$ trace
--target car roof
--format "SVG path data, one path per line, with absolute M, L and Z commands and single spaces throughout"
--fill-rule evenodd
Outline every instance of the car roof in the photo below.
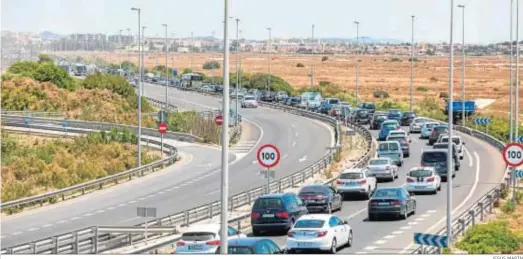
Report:
M 365 170 L 365 168 L 349 168 L 344 170 L 340 173 L 342 174 L 347 173 L 363 173 Z
M 443 149 L 437 149 L 435 150 L 423 150 L 422 155 L 426 153 L 438 153 L 443 152 L 447 153 L 447 150 Z
M 288 193 L 273 193 L 269 194 L 266 194 L 261 196 L 260 198 L 282 198 L 284 196 L 290 194 Z
M 301 188 L 300 190 L 303 190 L 305 188 L 325 188 L 328 186 L 321 184 L 313 184 L 311 185 L 307 185 Z
M 375 157 L 377 158 L 373 158 L 368 161 L 377 160 L 391 160 L 389 161 L 393 160 L 389 157 Z
M 328 214 L 306 214 L 302 216 L 297 220 L 323 220 L 328 221 L 332 215 L 333 216 L 335 215 Z
M 391 130 L 390 132 L 389 130 L 389 134 L 400 133 L 408 134 L 403 130 Z
M 435 171 L 434 167 L 414 167 L 410 169 L 409 172 L 417 170 L 429 170 L 435 172 Z
M 387 120 L 383 122 L 383 124 L 388 123 L 399 123 L 395 120 Z
M 390 143 L 394 144 L 398 144 L 399 145 L 398 141 L 382 141 L 380 142 L 378 143 L 380 144 L 385 143 L 388 144 L 392 144 Z
M 207 232 L 218 233 L 221 227 L 222 226 L 218 223 L 212 223 L 210 224 L 199 224 L 191 225 L 185 232 L 185 233 L 194 232 Z
M 269 238 L 251 237 L 246 237 L 244 238 L 237 238 L 228 240 L 228 245 L 231 246 L 253 246 L 253 245 L 266 240 L 270 240 Z
M 378 190 L 391 190 L 402 189 L 406 189 L 402 186 L 389 186 L 387 187 L 379 187 L 375 190 L 377 191 Z

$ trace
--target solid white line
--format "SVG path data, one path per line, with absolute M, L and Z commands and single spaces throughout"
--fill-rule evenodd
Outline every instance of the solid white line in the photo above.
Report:
M 474 193 L 479 181 L 480 165 L 480 158 L 476 151 L 475 153 L 474 151 L 474 155 L 476 159 L 476 167 L 475 178 L 474 183 L 466 198 L 452 211 L 452 214 L 454 214 L 465 205 L 472 196 Z M 446 220 L 446 216 L 444 217 L 443 217 L 436 223 L 426 230 L 424 233 L 430 233 L 444 221 Z M 407 252 L 416 244 L 412 243 L 411 243 L 403 249 L 400 253 L 401 255 Z
M 467 148 L 463 147 L 465 153 L 467 154 L 469 162 L 469 167 L 472 167 L 473 165 L 473 160 L 471 155 Z
M 367 254 L 367 252 L 359 251 L 361 252 L 357 252 L 354 254 Z
M 405 231 L 395 231 L 393 232 L 392 233 L 392 234 L 397 235 L 399 235 L 403 233 Z
M 141 218 L 139 217 L 135 217 L 133 218 L 127 219 L 122 221 L 116 222 L 118 223 L 122 223 L 135 220 Z

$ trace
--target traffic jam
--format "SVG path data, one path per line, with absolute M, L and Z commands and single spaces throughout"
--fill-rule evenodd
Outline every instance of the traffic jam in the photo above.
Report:
M 447 125 L 416 116 L 415 112 L 392 109 L 385 112 L 375 111 L 375 103 L 362 103 L 356 108 L 341 102 L 333 102 L 331 98 L 325 98 L 316 111 L 335 117 L 346 124 L 368 125 L 369 129 L 377 132 L 377 149 L 375 157 L 370 159 L 366 167 L 346 169 L 341 172 L 337 180 L 331 185 L 318 184 L 305 186 L 297 193 L 269 193 L 257 198 L 252 207 L 250 217 L 250 233 L 244 234 L 239 230 L 229 226 L 228 233 L 228 254 L 287 254 L 321 252 L 334 254 L 343 249 L 350 249 L 353 242 L 353 230 L 347 221 L 332 213 L 342 211 L 345 201 L 357 197 L 368 201 L 368 221 L 395 219 L 405 220 L 416 211 L 416 201 L 413 196 L 417 194 L 437 195 L 447 178 L 455 176 L 460 167 L 460 161 L 464 156 L 464 143 L 460 136 L 455 135 L 449 140 Z M 181 237 L 176 246 L 176 254 L 203 254 L 220 252 L 220 224 L 198 224 L 190 227 Z M 405 160 L 411 156 L 410 144 L 414 135 L 418 135 L 420 140 L 427 140 L 432 147 L 422 151 L 419 165 L 406 171 L 405 182 L 398 182 L 396 186 L 379 186 L 383 182 L 396 183 Z M 280 157 L 278 147 L 268 144 L 258 148 L 257 157 L 260 165 L 267 168 L 272 168 L 278 164 Z M 453 168 L 448 168 L 447 158 L 449 142 L 452 146 Z M 274 240 L 274 235 L 286 236 L 285 244 L 277 244 Z M 250 105 L 242 104 L 246 109 Z

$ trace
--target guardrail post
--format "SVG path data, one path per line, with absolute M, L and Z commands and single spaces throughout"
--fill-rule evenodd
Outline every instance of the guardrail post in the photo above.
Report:
M 228 210 L 232 212 L 234 208 L 233 198 L 231 198 L 233 197 L 229 198 L 230 210 Z
M 248 204 L 251 204 L 252 200 L 252 196 L 250 191 L 248 192 L 247 193 Z
M 54 254 L 58 254 L 58 249 L 59 245 L 58 242 L 58 238 L 56 237 L 52 237 L 52 246 L 53 244 L 52 252 L 50 253 Z
M 480 221 L 483 221 L 484 217 L 484 204 L 483 202 L 479 202 L 478 204 L 480 208 Z
M 6 253 L 9 254 L 13 254 L 13 248 L 6 248 Z
M 291 188 L 294 188 L 295 186 L 294 175 L 291 175 Z M 314 174 L 314 165 L 311 170 L 313 171 Z
M 85 193 L 85 188 L 82 188 L 81 191 L 82 191 L 82 195 L 86 194 Z
M 92 238 L 93 249 L 93 253 L 96 254 L 98 254 L 98 227 L 93 227 L 93 230 L 94 234 Z
M 278 180 L 278 193 L 281 193 L 282 191 L 282 181 L 280 180 Z M 292 176 L 291 177 L 292 179 Z
M 459 220 L 458 218 L 458 223 L 460 224 L 461 228 L 461 232 L 462 232 L 464 233 L 466 228 L 466 224 L 464 219 L 460 218 Z
M 474 210 L 470 210 L 469 213 L 471 216 L 472 222 L 472 226 L 476 225 L 475 224 L 475 215 L 476 217 L 475 212 Z
M 73 254 L 79 254 L 79 236 L 77 231 L 73 233 L 74 237 L 74 241 L 75 241 L 73 249 Z
M 210 204 L 209 205 L 209 210 L 208 208 L 209 214 L 209 218 L 212 219 L 213 215 L 213 207 L 212 203 Z
M 488 213 L 491 214 L 493 209 L 493 199 L 492 195 L 487 195 L 487 197 L 489 204 L 489 209 Z
M 65 194 L 63 194 L 61 196 L 63 202 L 65 199 Z
M 500 195 L 500 189 L 495 189 L 495 196 L 494 197 L 496 200 L 499 199 Z
M 102 189 L 103 187 L 103 183 L 100 183 L 99 185 L 99 189 Z
M 185 211 L 184 214 L 184 218 L 186 226 L 189 226 L 189 211 Z
M 30 242 L 31 249 L 31 253 L 33 254 L 37 254 L 36 248 L 36 244 L 37 243 L 33 242 L 31 244 Z

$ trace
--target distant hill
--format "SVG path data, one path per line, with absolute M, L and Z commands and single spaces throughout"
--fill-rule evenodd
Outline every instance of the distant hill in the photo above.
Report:
M 55 40 L 60 39 L 65 37 L 67 36 L 57 34 L 49 31 L 45 31 L 39 34 L 43 40 Z
M 360 40 L 359 38 L 360 43 L 373 44 L 387 44 L 385 43 L 394 44 L 400 44 L 404 42 L 404 41 L 396 39 L 384 38 L 375 38 L 364 36 L 360 36 Z M 323 42 L 343 42 L 356 43 L 357 41 L 356 37 L 352 38 L 321 38 L 320 40 Z

